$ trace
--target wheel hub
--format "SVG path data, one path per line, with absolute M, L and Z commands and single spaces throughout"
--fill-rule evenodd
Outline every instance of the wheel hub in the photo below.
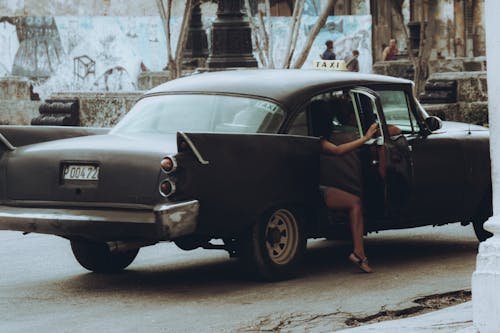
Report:
M 285 209 L 281 209 L 274 212 L 269 218 L 265 232 L 266 246 L 268 253 L 270 259 L 277 264 L 285 264 L 292 260 L 296 253 L 299 241 L 298 229 L 298 225 L 292 213 Z
M 268 242 L 272 245 L 274 245 L 280 241 L 281 237 L 281 233 L 279 229 L 277 228 L 272 228 L 268 229 Z

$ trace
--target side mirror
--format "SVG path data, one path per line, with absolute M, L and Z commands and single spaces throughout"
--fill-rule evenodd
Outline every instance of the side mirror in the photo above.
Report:
M 439 129 L 442 128 L 442 123 L 441 119 L 435 116 L 431 116 L 426 118 L 425 119 L 425 123 L 431 132 Z

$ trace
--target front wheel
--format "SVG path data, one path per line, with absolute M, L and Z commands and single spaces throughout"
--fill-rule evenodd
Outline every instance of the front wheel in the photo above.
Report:
M 491 192 L 484 196 L 479 205 L 477 213 L 472 222 L 475 234 L 479 241 L 482 242 L 491 237 L 493 234 L 483 228 L 483 224 L 493 215 L 492 204 L 492 199 Z
M 71 248 L 74 256 L 80 265 L 88 270 L 98 273 L 115 273 L 121 271 L 132 263 L 139 251 L 139 249 L 117 252 L 111 252 L 108 246 L 104 243 L 91 242 L 79 240 L 71 240 Z
M 266 280 L 279 280 L 287 278 L 295 274 L 304 254 L 306 246 L 306 239 L 302 220 L 292 210 L 283 208 L 273 209 L 273 210 L 254 224 L 249 235 L 243 239 L 243 260 L 252 270 L 257 276 Z
M 485 221 L 481 220 L 479 221 L 474 221 L 472 222 L 474 230 L 474 231 L 479 242 L 483 242 L 484 241 L 492 236 L 492 233 L 491 233 L 483 228 L 483 225 Z

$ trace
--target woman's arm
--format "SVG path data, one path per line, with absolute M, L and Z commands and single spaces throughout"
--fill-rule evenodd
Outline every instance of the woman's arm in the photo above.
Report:
M 321 148 L 323 152 L 335 155 L 340 155 L 349 152 L 358 148 L 362 146 L 366 142 L 371 139 L 378 129 L 378 124 L 374 122 L 369 128 L 363 137 L 353 141 L 340 145 L 336 145 L 324 139 L 321 140 Z
M 397 126 L 388 124 L 387 127 L 389 135 L 390 136 L 394 136 L 398 135 L 402 133 L 402 130 L 398 127 Z

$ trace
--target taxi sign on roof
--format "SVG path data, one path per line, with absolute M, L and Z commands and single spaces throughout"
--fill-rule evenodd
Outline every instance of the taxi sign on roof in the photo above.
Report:
M 313 66 L 316 69 L 326 70 L 339 71 L 346 71 L 347 69 L 346 64 L 344 60 L 315 60 Z

